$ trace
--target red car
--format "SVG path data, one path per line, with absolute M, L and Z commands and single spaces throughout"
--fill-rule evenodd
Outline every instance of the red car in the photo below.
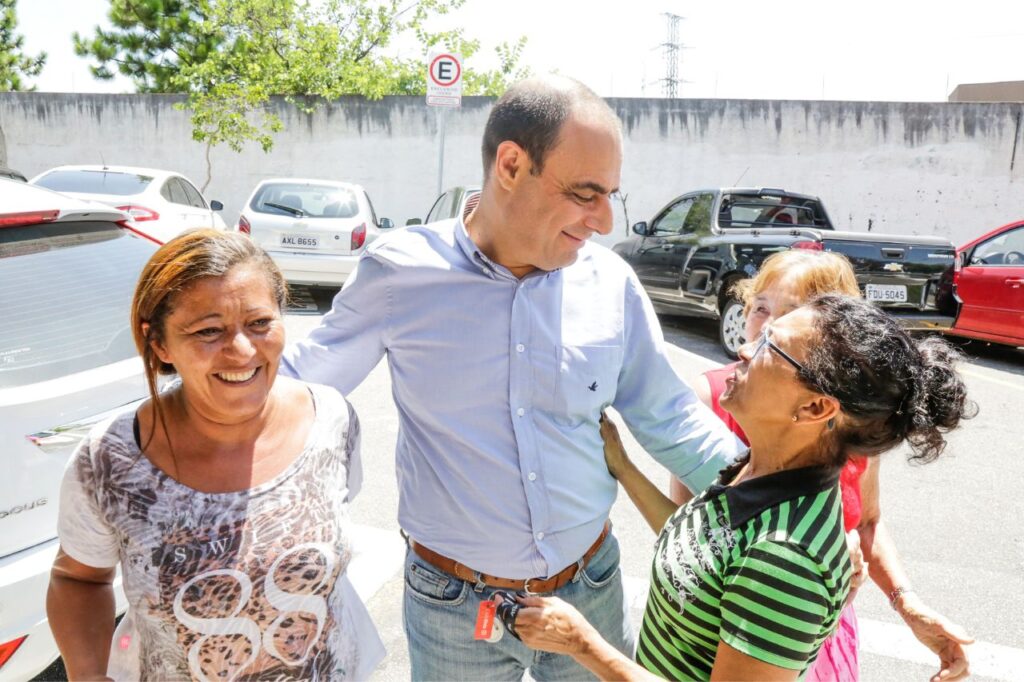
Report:
M 954 277 L 955 296 L 959 304 L 957 319 L 948 333 L 982 340 L 1015 346 L 1024 346 L 1024 221 L 1018 221 L 996 229 L 958 248 Z

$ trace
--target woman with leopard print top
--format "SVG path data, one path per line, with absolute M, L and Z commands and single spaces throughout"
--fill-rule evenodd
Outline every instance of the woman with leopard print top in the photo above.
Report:
M 48 615 L 70 679 L 218 679 L 258 678 L 317 680 L 365 679 L 384 653 L 366 609 L 344 574 L 352 554 L 347 507 L 360 484 L 358 420 L 350 405 L 332 388 L 275 377 L 285 340 L 281 312 L 287 292 L 284 280 L 269 256 L 243 235 L 199 230 L 170 241 L 157 251 L 142 273 L 133 301 L 132 328 L 149 380 L 150 400 L 97 426 L 69 462 L 61 492 L 59 531 L 61 545 L 49 584 Z M 115 633 L 114 575 L 120 565 L 129 611 Z M 158 394 L 157 374 L 176 374 L 179 380 Z

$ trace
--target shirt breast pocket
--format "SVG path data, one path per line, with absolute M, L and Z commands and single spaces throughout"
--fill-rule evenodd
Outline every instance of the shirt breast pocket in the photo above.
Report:
M 622 360 L 622 348 L 618 346 L 598 346 L 564 345 L 560 350 L 558 389 L 560 407 L 565 411 L 565 415 L 574 421 L 582 419 L 596 419 L 599 411 L 613 402 L 616 394 L 617 382 Z

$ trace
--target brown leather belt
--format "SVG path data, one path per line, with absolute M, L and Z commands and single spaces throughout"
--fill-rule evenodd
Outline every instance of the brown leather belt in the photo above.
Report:
M 490 587 L 514 591 L 522 591 L 530 595 L 550 593 L 571 582 L 597 553 L 610 531 L 610 522 L 606 522 L 602 531 L 597 539 L 577 562 L 568 566 L 552 576 L 545 578 L 511 579 L 503 578 L 480 573 L 454 560 L 444 556 L 416 542 L 410 538 L 409 543 L 414 552 L 426 562 L 446 573 L 468 582 L 474 583 L 478 581 Z

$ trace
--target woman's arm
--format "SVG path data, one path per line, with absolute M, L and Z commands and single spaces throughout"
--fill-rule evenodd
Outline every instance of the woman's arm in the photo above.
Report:
M 559 598 L 526 597 L 519 600 L 523 607 L 516 618 L 516 632 L 528 647 L 544 651 L 569 655 L 601 680 L 660 681 L 660 677 L 653 674 L 610 645 L 576 609 Z M 789 682 L 797 679 L 800 671 L 783 668 L 762 661 L 741 652 L 720 641 L 710 680 L 741 681 Z
M 633 502 L 655 533 L 659 533 L 667 520 L 679 507 L 650 481 L 632 462 L 626 454 L 615 425 L 606 416 L 601 419 L 601 434 L 604 441 L 605 458 L 609 471 L 622 485 Z
M 965 679 L 969 674 L 969 660 L 964 646 L 975 640 L 961 627 L 930 608 L 911 589 L 911 584 L 891 537 L 881 519 L 879 488 L 879 458 L 871 457 L 861 480 L 862 517 L 859 527 L 863 552 L 868 563 L 870 577 L 886 596 L 916 637 L 940 657 L 940 672 L 931 679 L 947 681 Z M 891 595 L 901 590 L 894 600 Z
M 569 655 L 602 680 L 619 680 L 662 681 L 659 677 L 652 674 L 616 649 L 602 638 L 600 634 L 575 608 L 558 598 L 525 597 L 519 600 L 523 606 L 516 619 L 516 632 L 527 646 L 539 650 Z
M 69 680 L 108 680 L 106 673 L 111 642 L 115 627 L 115 601 L 112 585 L 116 572 L 116 568 L 94 568 L 76 561 L 59 549 L 51 573 L 46 604 L 49 623 L 64 662 Z
M 789 682 L 797 679 L 801 671 L 797 670 L 784 668 L 767 663 L 737 650 L 723 641 L 719 641 L 712 673 L 710 678 L 712 682 L 721 681 L 725 682 L 742 681 Z

